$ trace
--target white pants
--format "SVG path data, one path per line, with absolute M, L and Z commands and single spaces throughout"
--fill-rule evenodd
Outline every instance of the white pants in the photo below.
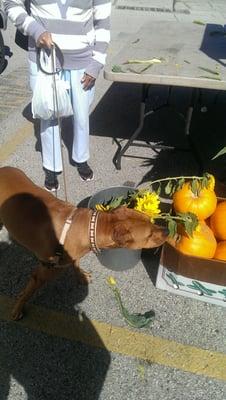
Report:
M 73 119 L 73 134 L 72 157 L 74 161 L 79 163 L 87 161 L 89 158 L 89 109 L 94 97 L 94 86 L 92 89 L 85 91 L 82 87 L 81 80 L 84 74 L 85 70 L 64 70 L 60 73 L 61 79 L 69 82 L 71 90 L 71 100 L 74 113 L 72 117 Z M 59 130 L 57 120 L 44 120 L 40 119 L 40 133 L 42 148 L 42 155 L 43 167 L 51 171 L 60 172 L 62 171 L 62 165 Z M 32 91 L 34 90 L 37 74 L 37 67 L 36 63 L 29 61 L 30 75 L 30 84 Z

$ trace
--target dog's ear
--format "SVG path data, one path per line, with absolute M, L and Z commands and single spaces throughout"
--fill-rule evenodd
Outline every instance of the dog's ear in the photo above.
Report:
M 132 236 L 130 232 L 125 226 L 124 224 L 120 223 L 115 226 L 112 233 L 112 238 L 116 245 L 120 247 L 126 247 L 131 240 L 132 242 Z

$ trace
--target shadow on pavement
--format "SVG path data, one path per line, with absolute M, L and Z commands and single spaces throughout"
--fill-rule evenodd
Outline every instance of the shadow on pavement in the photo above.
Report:
M 218 24 L 209 23 L 205 25 L 205 30 L 200 48 L 200 50 L 204 53 L 209 57 L 215 60 L 225 67 L 226 63 L 222 61 L 226 59 L 225 34 L 226 36 L 225 26 Z M 201 67 L 205 67 L 205 64 L 204 66 Z
M 161 250 L 161 246 L 160 248 L 154 249 L 143 249 L 141 255 L 141 260 L 143 264 L 145 269 L 146 269 L 147 273 L 153 284 L 154 286 L 156 283 L 158 270 L 160 258 Z
M 10 322 L 10 314 L 0 321 L 0 341 L 1 345 L 0 358 L 0 400 L 6 400 L 10 398 L 25 398 L 29 400 L 75 399 L 82 400 L 98 400 L 110 362 L 110 355 L 94 326 L 83 313 L 81 321 L 79 305 L 88 296 L 88 287 L 77 283 L 73 269 L 71 268 L 54 280 L 48 283 L 33 296 L 31 302 L 55 310 L 59 310 L 75 317 L 69 328 L 76 330 L 76 340 L 64 339 L 68 337 L 68 327 L 61 321 L 60 338 L 53 331 L 53 336 L 39 332 L 39 325 L 33 317 L 34 330 L 29 329 L 29 318 L 32 320 L 32 309 L 25 305 L 24 319 L 28 322 L 28 327 L 23 326 L 23 322 Z M 26 227 L 23 232 L 23 240 L 31 245 L 38 242 L 42 250 L 45 246 L 45 233 L 49 232 L 54 244 L 55 240 L 53 224 L 45 206 L 39 199 L 30 199 L 29 195 L 22 193 L 8 199 L 0 206 L 6 216 L 11 210 L 11 218 L 9 224 L 13 223 L 16 234 Z M 14 242 L 9 243 L 3 240 L 0 243 L 0 269 L 1 273 L 0 286 L 0 294 L 14 298 L 25 286 L 38 260 L 32 254 Z M 36 227 L 35 221 L 40 218 L 40 212 L 45 219 L 47 231 L 43 228 L 42 236 Z M 0 307 L 4 316 L 4 300 L 2 297 Z M 51 320 L 51 316 L 49 321 L 45 321 L 47 331 Z M 16 212 L 21 201 L 20 214 Z M 28 226 L 33 227 L 30 232 Z M 16 221 L 16 225 L 11 221 Z M 31 221 L 27 226 L 27 221 Z
M 98 400 L 102 387 L 110 362 L 110 356 L 97 334 L 93 326 L 87 318 L 85 325 L 93 339 L 101 348 L 88 346 L 80 342 L 74 342 L 41 333 L 22 327 L 20 323 L 1 322 L 1 327 L 0 338 L 1 342 L 0 365 L 0 374 L 1 400 L 6 400 L 10 398 L 26 399 L 31 400 L 54 400 L 52 399 L 65 400 L 69 399 L 78 400 Z

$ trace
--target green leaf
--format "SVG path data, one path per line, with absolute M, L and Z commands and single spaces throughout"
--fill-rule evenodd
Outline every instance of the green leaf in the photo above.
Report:
M 119 73 L 124 73 L 124 72 L 121 67 L 122 66 L 117 65 L 113 65 L 112 70 L 112 72 Z
M 209 174 L 205 174 L 204 173 L 203 178 L 200 182 L 201 186 L 201 189 L 206 188 L 208 187 L 209 179 Z
M 161 183 L 160 183 L 155 191 L 158 196 L 161 194 Z
M 147 65 L 143 68 L 139 70 L 131 67 L 128 68 L 128 71 L 133 72 L 131 73 L 141 74 L 151 67 L 153 66 L 153 64 L 149 64 Z
M 137 73 L 141 74 L 154 65 L 152 64 L 146 66 Z
M 131 208 L 132 207 L 133 209 L 134 203 L 138 195 L 138 191 L 137 190 L 133 192 L 128 192 L 127 197 L 127 202 L 126 202 L 129 207 Z
M 130 59 L 123 63 L 124 64 L 153 64 L 160 63 L 165 60 L 163 59 L 165 58 L 153 58 L 151 59 Z
M 193 236 L 193 230 L 194 230 L 190 222 L 186 220 L 184 223 L 184 227 L 187 234 L 191 237 Z
M 209 79 L 221 81 L 221 78 L 218 76 L 208 76 L 202 75 L 197 78 Z
M 165 194 L 170 195 L 172 191 L 172 185 L 173 187 L 172 182 L 170 179 L 165 187 Z
M 121 196 L 117 197 L 111 200 L 110 204 L 109 202 L 110 207 L 115 208 L 116 208 L 121 205 L 125 202 L 125 200 L 124 196 Z
M 193 232 L 196 228 L 197 227 L 199 222 L 197 216 L 193 213 L 187 212 L 189 213 L 177 213 L 176 215 L 180 217 L 181 219 L 181 221 L 184 227 L 186 232 L 189 236 L 193 236 Z
M 180 190 L 185 182 L 185 179 L 183 178 L 181 178 L 177 181 L 176 186 L 176 190 Z
M 109 206 L 110 209 L 113 209 L 118 207 L 118 206 L 126 204 L 126 198 L 124 196 L 121 196 L 117 197 L 113 197 L 108 201 L 102 204 L 105 206 Z
M 172 219 L 168 219 L 168 225 L 169 235 L 170 237 L 174 237 L 176 235 L 177 231 L 177 225 L 176 221 Z
M 191 189 L 194 194 L 197 195 L 199 187 L 199 184 L 197 180 L 195 179 L 194 178 L 191 182 Z
M 224 155 L 226 152 L 226 147 L 222 148 L 212 159 L 213 160 L 219 157 L 220 156 Z
M 196 24 L 205 26 L 206 24 L 203 22 L 199 20 L 194 20 L 193 23 Z
M 220 75 L 218 71 L 212 70 L 208 68 L 203 68 L 205 67 L 198 66 L 198 68 L 206 72 L 219 76 Z
M 151 310 L 144 313 L 145 314 L 138 313 L 130 314 L 126 308 L 124 306 L 124 310 L 123 314 L 125 319 L 130 326 L 137 328 L 142 328 L 148 325 L 152 322 L 155 315 L 154 311 Z
M 122 302 L 121 296 L 118 288 L 114 286 L 115 287 L 111 287 L 113 291 L 121 312 L 126 322 L 131 326 L 137 328 L 141 328 L 146 326 L 150 324 L 155 316 L 155 314 L 153 310 L 148 311 L 143 314 L 139 313 L 129 313 L 129 312 L 124 306 Z

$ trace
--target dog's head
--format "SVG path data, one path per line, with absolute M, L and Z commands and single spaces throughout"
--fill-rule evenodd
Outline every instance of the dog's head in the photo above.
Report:
M 114 221 L 112 233 L 112 238 L 115 244 L 114 247 L 118 247 L 134 249 L 150 248 L 154 248 L 159 246 L 163 244 L 166 240 L 169 233 L 167 228 L 156 225 L 150 222 L 150 218 L 145 214 L 126 207 L 121 206 L 112 211 L 114 217 Z

